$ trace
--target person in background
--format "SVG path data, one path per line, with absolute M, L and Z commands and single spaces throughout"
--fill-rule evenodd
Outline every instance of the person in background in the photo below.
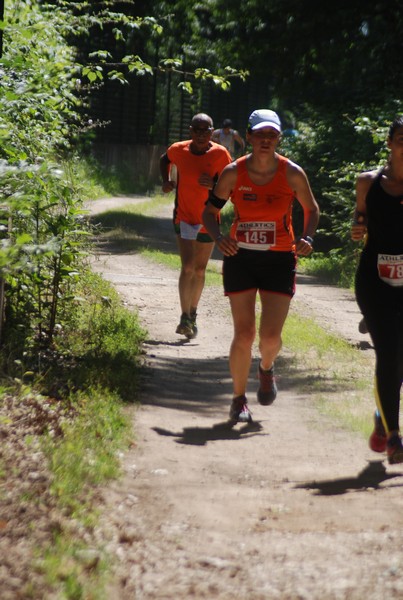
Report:
M 181 262 L 181 269 L 179 279 L 179 293 L 181 309 L 180 321 L 175 332 L 190 339 L 195 338 L 198 332 L 196 321 L 198 306 L 205 280 L 205 271 L 215 243 L 202 225 L 202 213 L 210 190 L 212 190 L 223 168 L 231 162 L 231 156 L 224 147 L 212 142 L 213 122 L 209 115 L 200 112 L 192 118 L 190 129 L 191 140 L 174 142 L 160 158 L 160 171 L 162 179 L 162 191 L 168 193 L 175 189 L 175 197 L 173 217 L 174 225 Z M 176 171 L 176 182 L 173 178 L 173 164 Z
M 403 463 L 403 450 L 399 422 L 400 398 L 403 376 L 403 115 L 397 117 L 390 126 L 387 142 L 390 152 L 386 165 L 378 169 L 360 173 L 356 183 L 356 207 L 351 232 L 352 240 L 357 241 L 365 240 L 355 278 L 355 288 L 356 298 L 374 346 L 376 360 L 375 373 L 375 399 L 377 408 L 374 417 L 374 429 L 369 440 L 369 447 L 376 452 L 386 452 L 390 464 Z
M 236 157 L 237 153 L 243 154 L 245 147 L 245 142 L 237 130 L 233 129 L 233 125 L 231 119 L 225 119 L 222 124 L 222 128 L 213 130 L 212 139 L 213 141 L 222 145 L 228 150 L 230 154 L 233 159 Z M 237 150 L 235 146 L 237 144 L 238 148 Z
M 250 153 L 238 159 L 224 169 L 209 199 L 203 214 L 204 225 L 223 255 L 223 274 L 224 292 L 229 298 L 234 328 L 234 334 L 230 350 L 229 362 L 233 385 L 233 396 L 230 408 L 230 419 L 231 423 L 250 422 L 252 418 L 247 403 L 246 389 L 252 360 L 252 348 L 256 333 L 256 300 L 259 293 L 261 305 L 259 336 L 260 359 L 258 369 L 259 388 L 256 396 L 261 405 L 270 405 L 277 396 L 277 387 L 274 374 L 274 362 L 282 346 L 281 336 L 291 299 L 295 291 L 296 255 L 308 256 L 312 252 L 313 238 L 319 220 L 319 207 L 313 195 L 306 175 L 301 167 L 276 152 L 281 136 L 281 124 L 278 115 L 270 109 L 260 109 L 253 111 L 249 118 L 246 138 L 252 149 Z M 230 197 L 234 205 L 234 219 L 228 236 L 221 232 L 217 216 Z M 304 215 L 303 231 L 301 237 L 295 238 L 292 223 L 292 208 L 295 198 L 301 204 Z

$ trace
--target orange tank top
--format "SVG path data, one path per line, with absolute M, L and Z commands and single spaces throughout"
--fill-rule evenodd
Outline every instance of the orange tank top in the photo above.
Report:
M 227 150 L 222 146 L 212 142 L 209 148 L 204 154 L 196 155 L 191 153 L 191 140 L 173 143 L 167 150 L 168 158 L 177 168 L 178 173 L 174 213 L 175 223 L 182 221 L 192 225 L 201 224 L 204 207 L 209 195 L 209 190 L 197 182 L 202 173 L 206 173 L 216 179 L 221 172 L 232 160 Z M 204 227 L 201 231 L 205 231 Z
M 271 181 L 263 185 L 258 185 L 252 182 L 247 171 L 246 156 L 242 157 L 236 161 L 237 167 L 237 179 L 235 187 L 231 195 L 231 200 L 234 205 L 235 216 L 231 228 L 231 236 L 238 241 L 239 247 L 254 250 L 291 251 L 295 249 L 292 221 L 292 207 L 295 196 L 294 192 L 287 182 L 286 169 L 289 159 L 277 154 L 279 160 L 277 170 Z

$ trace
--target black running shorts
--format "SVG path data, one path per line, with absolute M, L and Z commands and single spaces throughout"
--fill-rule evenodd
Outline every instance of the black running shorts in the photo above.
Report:
M 256 289 L 258 290 L 284 294 L 291 297 L 295 294 L 296 263 L 296 255 L 292 252 L 268 251 L 260 251 L 244 249 L 240 248 L 235 256 L 224 256 L 223 263 L 223 279 L 225 295 Z

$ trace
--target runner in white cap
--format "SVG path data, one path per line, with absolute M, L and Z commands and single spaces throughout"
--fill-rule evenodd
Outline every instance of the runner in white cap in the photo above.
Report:
M 276 152 L 281 137 L 281 123 L 278 114 L 268 108 L 253 111 L 249 118 L 246 137 L 253 150 L 248 155 L 240 158 L 224 169 L 210 197 L 203 215 L 204 225 L 224 256 L 223 267 L 224 290 L 230 301 L 234 327 L 234 337 L 231 345 L 229 361 L 233 384 L 233 398 L 230 410 L 230 421 L 235 422 L 249 422 L 251 418 L 247 403 L 246 391 L 252 356 L 252 347 L 256 333 L 256 298 L 258 293 L 261 301 L 261 315 L 259 333 L 260 359 L 258 369 L 259 382 L 258 401 L 263 405 L 269 405 L 275 400 L 277 389 L 274 374 L 274 362 L 281 348 L 281 334 L 295 288 L 296 254 L 307 256 L 312 252 L 313 237 L 318 223 L 319 209 L 313 195 L 306 175 L 302 168 Z M 216 216 L 230 197 L 234 205 L 235 216 L 229 235 L 222 235 Z M 295 198 L 301 204 L 304 214 L 304 223 L 301 237 L 295 238 L 292 223 L 292 208 Z

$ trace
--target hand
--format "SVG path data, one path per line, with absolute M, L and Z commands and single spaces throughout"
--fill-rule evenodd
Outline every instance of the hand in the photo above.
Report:
M 367 228 L 365 222 L 365 218 L 363 215 L 359 215 L 353 222 L 351 229 L 351 239 L 354 241 L 358 241 L 362 240 L 365 236 L 367 232 Z
M 300 238 L 300 239 L 296 241 L 295 246 L 297 255 L 302 256 L 306 256 L 310 255 L 313 251 L 313 247 L 311 243 L 307 240 L 304 238 Z
M 172 191 L 175 187 L 175 183 L 173 181 L 169 180 L 162 182 L 162 190 L 164 193 L 168 193 Z
M 367 232 L 367 229 L 365 225 L 354 225 L 353 223 L 351 230 L 351 239 L 354 241 L 358 241 L 362 240 L 365 236 Z
M 209 189 L 213 189 L 214 185 L 214 181 L 213 177 L 212 177 L 206 173 L 202 173 L 199 178 L 198 182 L 200 185 Z
M 232 237 L 220 235 L 215 241 L 218 248 L 225 256 L 232 256 L 238 253 L 238 246 L 237 242 Z

